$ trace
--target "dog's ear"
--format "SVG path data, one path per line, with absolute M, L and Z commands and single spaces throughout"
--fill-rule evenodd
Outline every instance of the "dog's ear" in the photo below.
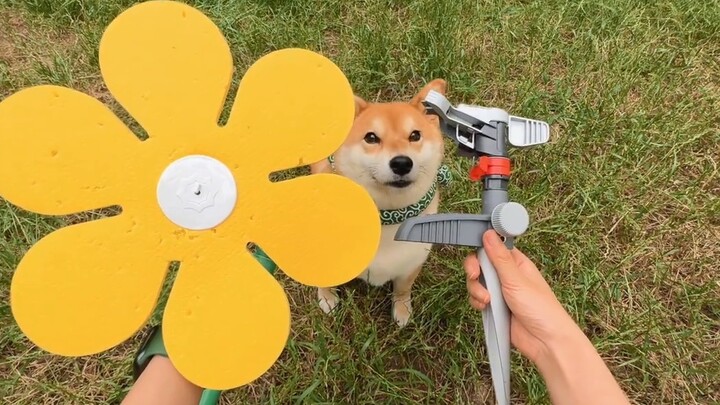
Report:
M 355 117 L 356 117 L 363 111 L 368 107 L 368 103 L 362 98 L 356 95 L 354 96 L 355 102 Z
M 422 111 L 425 111 L 425 107 L 423 106 L 422 102 L 430 91 L 433 90 L 441 94 L 445 95 L 447 88 L 447 84 L 445 80 L 437 78 L 433 80 L 426 84 L 409 103 Z
M 440 121 L 438 116 L 434 114 L 426 114 L 425 116 L 432 124 L 437 126 L 438 125 L 440 124 Z

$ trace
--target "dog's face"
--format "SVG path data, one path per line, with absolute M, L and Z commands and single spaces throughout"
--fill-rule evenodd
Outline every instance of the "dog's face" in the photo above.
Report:
M 346 141 L 341 149 L 342 173 L 369 189 L 383 188 L 398 191 L 411 188 L 414 184 L 427 189 L 434 180 L 443 158 L 443 137 L 440 131 L 438 117 L 426 113 L 421 102 L 431 89 L 444 94 L 447 86 L 443 80 L 438 79 L 429 83 L 409 102 L 399 102 L 370 104 L 356 96 L 356 117 L 352 128 Z

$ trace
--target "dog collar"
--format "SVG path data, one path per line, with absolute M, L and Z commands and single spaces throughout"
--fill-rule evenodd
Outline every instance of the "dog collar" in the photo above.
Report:
M 385 210 L 379 210 L 379 213 L 382 225 L 396 225 L 401 223 L 410 218 L 416 217 L 426 210 L 435 197 L 438 184 L 443 185 L 447 185 L 451 183 L 452 179 L 452 175 L 449 167 L 443 164 L 439 169 L 435 180 L 425 195 L 417 202 L 411 205 L 399 209 Z M 335 171 L 334 162 L 334 156 L 332 155 L 327 158 L 334 172 Z

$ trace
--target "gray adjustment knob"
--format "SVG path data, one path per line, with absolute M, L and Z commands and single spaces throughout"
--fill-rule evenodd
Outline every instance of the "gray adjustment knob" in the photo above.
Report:
M 505 203 L 502 203 L 496 206 L 492 213 L 491 218 L 492 227 L 501 235 L 507 237 L 516 237 L 522 235 L 527 229 L 529 225 L 529 216 L 525 208 L 521 204 L 514 202 L 509 202 Z

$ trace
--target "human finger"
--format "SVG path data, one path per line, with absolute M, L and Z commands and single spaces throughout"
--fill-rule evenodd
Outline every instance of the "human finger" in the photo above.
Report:
M 470 296 L 477 300 L 481 302 L 489 303 L 490 299 L 489 293 L 485 287 L 477 280 L 468 279 L 466 282 L 468 292 Z
M 504 244 L 497 233 L 493 230 L 489 230 L 483 234 L 483 246 L 488 257 L 495 269 L 502 283 L 512 277 L 517 276 L 517 264 L 511 253 Z
M 479 310 L 483 310 L 487 307 L 488 302 L 478 300 L 472 296 L 469 297 L 469 302 L 471 306 L 475 309 Z
M 464 267 L 467 280 L 478 280 L 480 273 L 480 268 L 479 261 L 476 254 L 470 254 L 465 258 L 464 263 Z

